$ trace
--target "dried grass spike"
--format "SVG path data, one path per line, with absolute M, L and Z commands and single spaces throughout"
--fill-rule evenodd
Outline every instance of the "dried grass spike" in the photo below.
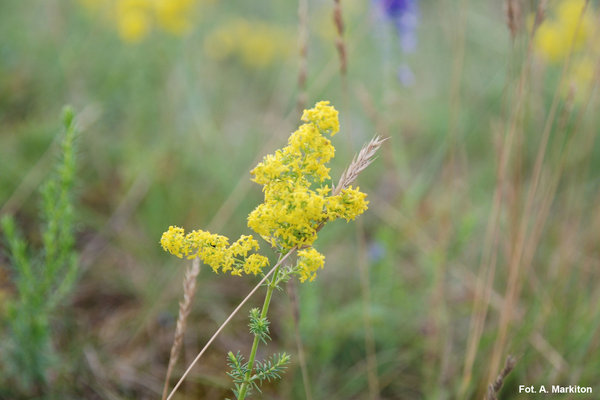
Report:
M 308 63 L 307 59 L 308 47 L 308 0 L 299 0 L 298 8 L 299 28 L 298 44 L 299 48 L 299 60 L 298 83 L 299 94 L 297 107 L 300 114 L 304 110 L 307 100 L 306 86 Z
M 534 24 L 533 28 L 534 32 L 544 20 L 546 16 L 546 13 L 548 0 L 541 0 L 538 4 L 538 6 L 536 12 Z
M 164 385 L 162 399 L 165 400 L 167 396 L 170 378 L 174 367 L 178 359 L 182 344 L 186 327 L 187 318 L 189 315 L 196 289 L 196 279 L 200 270 L 200 262 L 198 258 L 195 258 L 192 263 L 191 267 L 186 270 L 183 283 L 184 293 L 183 299 L 179 305 L 179 312 L 173 344 L 171 349 L 169 362 Z
M 521 10 L 521 5 L 519 0 L 506 0 L 505 5 L 505 9 L 507 21 L 507 24 L 511 34 L 511 38 L 514 42 L 514 40 L 521 27 L 521 19 L 522 15 Z
M 505 379 L 515 367 L 517 361 L 515 357 L 509 354 L 506 359 L 504 368 L 500 373 L 494 382 L 489 384 L 487 394 L 485 400 L 497 400 L 497 396 L 503 384 Z
M 341 0 L 334 0 L 333 18 L 337 33 L 338 36 L 336 40 L 336 48 L 337 48 L 340 60 L 340 71 L 343 77 L 346 75 L 347 67 L 347 55 L 345 43 L 343 38 L 344 30 L 344 24 L 342 15 Z
M 356 179 L 361 172 L 369 166 L 372 161 L 374 161 L 374 157 L 377 151 L 387 139 L 376 135 L 369 143 L 365 145 L 355 157 L 346 170 L 341 175 L 338 185 L 333 187 L 334 196 L 338 194 L 344 189 L 350 186 Z

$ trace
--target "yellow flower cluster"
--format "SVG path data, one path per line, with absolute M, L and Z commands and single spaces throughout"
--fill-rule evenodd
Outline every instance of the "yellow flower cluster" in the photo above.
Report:
M 338 111 L 326 101 L 320 101 L 313 108 L 304 112 L 302 118 L 304 122 L 288 139 L 288 145 L 263 159 L 251 172 L 254 181 L 263 185 L 264 202 L 249 214 L 247 225 L 283 254 L 295 247 L 299 248 L 297 265 L 295 270 L 302 282 L 315 280 L 317 270 L 323 267 L 325 257 L 312 247 L 320 228 L 327 222 L 340 218 L 352 220 L 365 211 L 368 204 L 365 193 L 360 192 L 359 188 L 347 187 L 334 195 L 330 195 L 330 186 L 326 181 L 330 180 L 329 169 L 326 165 L 334 156 L 336 150 L 325 134 L 334 135 L 339 131 Z M 234 275 L 249 274 L 258 274 L 269 261 L 265 256 L 250 252 L 260 250 L 257 241 L 251 236 L 243 236 L 230 246 L 227 237 L 199 230 L 186 234 L 182 228 L 172 226 L 162 235 L 161 244 L 164 250 L 181 258 L 199 258 L 216 272 L 229 272 Z
M 233 275 L 241 276 L 242 272 L 256 275 L 269 263 L 267 258 L 256 253 L 247 256 L 253 250 L 259 250 L 259 244 L 252 236 L 242 235 L 237 241 L 230 245 L 227 237 L 200 230 L 194 230 L 186 235 L 183 228 L 170 226 L 168 231 L 164 232 L 161 239 L 161 244 L 164 250 L 180 258 L 185 257 L 189 259 L 197 257 L 212 268 L 214 272 L 229 272 Z
M 300 277 L 299 278 L 301 282 L 305 282 L 307 279 L 312 282 L 316 277 L 316 270 L 323 268 L 324 262 L 325 257 L 313 248 L 308 249 L 300 250 L 298 253 L 298 265 Z
M 309 122 L 314 125 L 322 133 L 326 133 L 331 134 L 332 138 L 339 130 L 340 126 L 339 127 L 338 111 L 334 107 L 330 106 L 328 101 L 322 101 L 317 103 L 313 109 L 305 110 L 304 111 L 301 119 L 306 122 Z
M 254 181 L 263 185 L 264 201 L 248 216 L 248 226 L 283 253 L 295 246 L 299 248 L 310 247 L 317 238 L 317 233 L 323 223 L 339 218 L 350 220 L 363 213 L 367 208 L 366 194 L 351 187 L 344 189 L 339 194 L 328 196 L 330 189 L 326 181 L 330 179 L 327 163 L 334 157 L 335 149 L 325 134 L 335 135 L 339 130 L 338 112 L 326 101 L 320 101 L 313 108 L 304 112 L 302 118 L 304 122 L 290 137 L 287 146 L 272 155 L 267 155 L 260 164 L 250 172 L 254 175 Z M 313 277 L 321 262 L 315 249 L 310 249 L 310 253 L 302 249 L 304 256 L 301 260 L 302 281 Z
M 264 22 L 241 19 L 236 19 L 229 22 L 222 24 L 205 38 L 204 46 L 207 56 L 216 61 L 221 61 L 227 59 L 236 59 L 244 66 L 255 69 L 264 68 L 279 60 L 287 58 L 291 54 L 289 49 L 293 49 L 294 42 L 291 34 L 282 28 Z
M 600 42 L 594 37 L 595 23 L 598 17 L 590 4 L 584 12 L 586 0 L 561 0 L 557 4 L 553 15 L 548 18 L 538 27 L 534 40 L 534 47 L 539 55 L 552 64 L 558 64 L 564 60 L 571 52 L 573 56 L 573 65 L 568 74 L 567 80 L 569 84 L 574 86 L 579 94 L 585 93 L 589 89 L 590 83 L 593 77 L 594 61 L 600 54 Z
M 130 43 L 139 42 L 145 38 L 155 26 L 171 34 L 181 35 L 189 31 L 193 27 L 190 19 L 199 0 L 80 0 L 91 12 L 103 14 L 107 18 L 114 20 L 120 37 L 124 41 Z

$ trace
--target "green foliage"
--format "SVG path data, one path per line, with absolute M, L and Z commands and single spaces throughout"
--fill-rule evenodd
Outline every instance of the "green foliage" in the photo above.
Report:
M 1 223 L 11 260 L 13 282 L 16 289 L 16 296 L 8 301 L 6 314 L 2 316 L 5 329 L 2 333 L 5 337 L 0 348 L 3 385 L 15 385 L 21 395 L 39 391 L 48 385 L 48 369 L 58 364 L 59 357 L 53 348 L 51 326 L 52 317 L 58 308 L 73 291 L 77 273 L 77 256 L 75 252 L 73 194 L 76 166 L 75 144 L 77 136 L 73 111 L 67 106 L 63 112 L 63 121 L 65 132 L 61 147 L 60 157 L 52 174 L 40 190 L 41 201 L 42 239 L 42 247 L 38 252 L 28 251 L 28 244 L 18 230 L 13 216 L 3 216 Z
M 231 351 L 228 354 L 228 365 L 231 371 L 227 373 L 233 379 L 234 383 L 234 387 L 233 391 L 236 398 L 238 398 L 239 393 L 241 385 L 245 380 L 245 376 L 248 372 L 248 364 L 244 361 L 244 357 L 239 353 L 239 350 L 235 356 Z
M 269 325 L 270 323 L 267 318 L 261 318 L 260 311 L 257 307 L 250 310 L 250 324 L 249 322 L 250 333 L 259 338 L 259 340 L 266 344 L 267 340 L 271 340 L 269 333 Z
M 286 366 L 290 360 L 290 356 L 284 352 L 285 353 L 280 353 L 274 354 L 268 359 L 262 362 L 258 361 L 256 364 L 256 370 L 254 375 L 250 378 L 254 381 L 258 380 L 261 385 L 265 380 L 270 382 L 272 380 L 281 379 L 281 373 L 287 368 Z
M 280 273 L 274 283 L 276 289 L 282 292 L 283 288 L 282 285 L 287 284 L 293 276 L 300 277 L 300 268 L 297 263 L 291 266 L 285 266 L 280 269 Z
M 249 362 L 245 362 L 243 357 L 239 352 L 235 355 L 231 352 L 228 353 L 230 371 L 228 375 L 233 378 L 234 386 L 232 390 L 237 400 L 242 400 L 251 395 L 254 390 L 260 392 L 260 386 L 266 381 L 270 382 L 273 380 L 281 379 L 281 375 L 285 369 L 290 360 L 290 356 L 285 353 L 275 354 L 263 361 L 255 361 L 256 352 L 259 342 L 267 343 L 267 340 L 271 340 L 269 333 L 269 322 L 266 316 L 270 302 L 271 297 L 277 281 L 277 272 L 269 283 L 264 305 L 262 311 L 258 308 L 251 309 L 250 314 L 250 331 L 254 337 L 250 358 Z
M 235 397 L 239 398 L 240 389 L 242 384 L 246 383 L 247 387 L 246 396 L 250 396 L 253 390 L 260 392 L 260 387 L 265 381 L 269 382 L 281 379 L 281 375 L 285 370 L 290 360 L 290 356 L 285 353 L 280 353 L 274 354 L 269 358 L 263 361 L 257 361 L 254 367 L 254 373 L 248 378 L 247 376 L 250 371 L 248 363 L 244 361 L 244 357 L 238 352 L 234 355 L 231 351 L 228 354 L 228 365 L 231 371 L 227 373 L 233 380 L 235 386 L 233 390 Z

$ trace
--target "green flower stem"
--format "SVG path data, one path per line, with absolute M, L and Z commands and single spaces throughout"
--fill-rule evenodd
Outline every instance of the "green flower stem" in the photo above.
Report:
M 248 371 L 245 376 L 244 382 L 242 384 L 238 395 L 237 400 L 243 400 L 246 395 L 248 387 L 248 383 L 252 374 L 253 366 L 257 351 L 260 339 L 258 335 L 255 335 L 254 338 L 248 363 L 249 367 Z M 261 313 L 261 319 L 266 318 L 268 311 L 273 292 L 276 286 L 277 281 L 277 277 L 281 266 L 279 265 L 275 271 L 272 278 L 269 282 L 267 291 Z M 282 257 L 280 254 L 279 261 Z

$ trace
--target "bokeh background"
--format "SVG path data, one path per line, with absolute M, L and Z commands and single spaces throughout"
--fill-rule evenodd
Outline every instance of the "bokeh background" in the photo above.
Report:
M 333 19 L 336 2 L 319 0 L 232 2 L 213 0 L 50 0 L 0 2 L 0 214 L 14 216 L 32 251 L 41 247 L 38 190 L 58 156 L 61 131 L 60 113 L 65 103 L 74 106 L 79 130 L 75 213 L 79 276 L 70 296 L 51 317 L 51 360 L 40 379 L 24 380 L 28 371 L 15 371 L 8 356 L 0 360 L 0 398 L 155 399 L 161 395 L 187 262 L 168 255 L 159 246 L 160 235 L 171 225 L 208 230 L 233 237 L 249 233 L 245 217 L 262 199 L 260 186 L 251 182 L 249 172 L 263 156 L 283 146 L 300 122 L 300 110 L 327 99 L 340 111 L 341 133 L 332 140 L 337 149 L 331 173 L 335 181 L 360 147 L 376 134 L 389 137 L 375 162 L 357 179 L 371 206 L 357 223 L 335 222 L 322 231 L 316 246 L 327 258 L 315 282 L 294 285 L 298 301 L 291 301 L 288 288 L 276 294 L 271 310 L 273 343 L 259 352 L 287 351 L 293 360 L 281 381 L 267 385 L 257 399 L 482 399 L 510 353 L 518 359 L 498 398 L 528 398 L 517 385 L 581 385 L 600 393 L 600 168 L 598 76 L 600 11 L 597 1 L 344 0 L 339 3 L 345 28 L 341 39 Z M 203 267 L 175 377 L 179 377 L 205 343 L 258 279 L 217 275 Z M 258 294 L 222 333 L 179 390 L 175 399 L 218 399 L 232 397 L 226 363 L 227 351 L 250 351 L 246 312 L 263 301 Z M 19 299 L 10 255 L 3 239 L 0 245 L 0 348 L 15 339 L 7 321 L 7 305 Z M 304 349 L 309 381 L 303 381 L 297 355 L 299 339 Z M 342 61 L 335 43 L 346 51 Z

